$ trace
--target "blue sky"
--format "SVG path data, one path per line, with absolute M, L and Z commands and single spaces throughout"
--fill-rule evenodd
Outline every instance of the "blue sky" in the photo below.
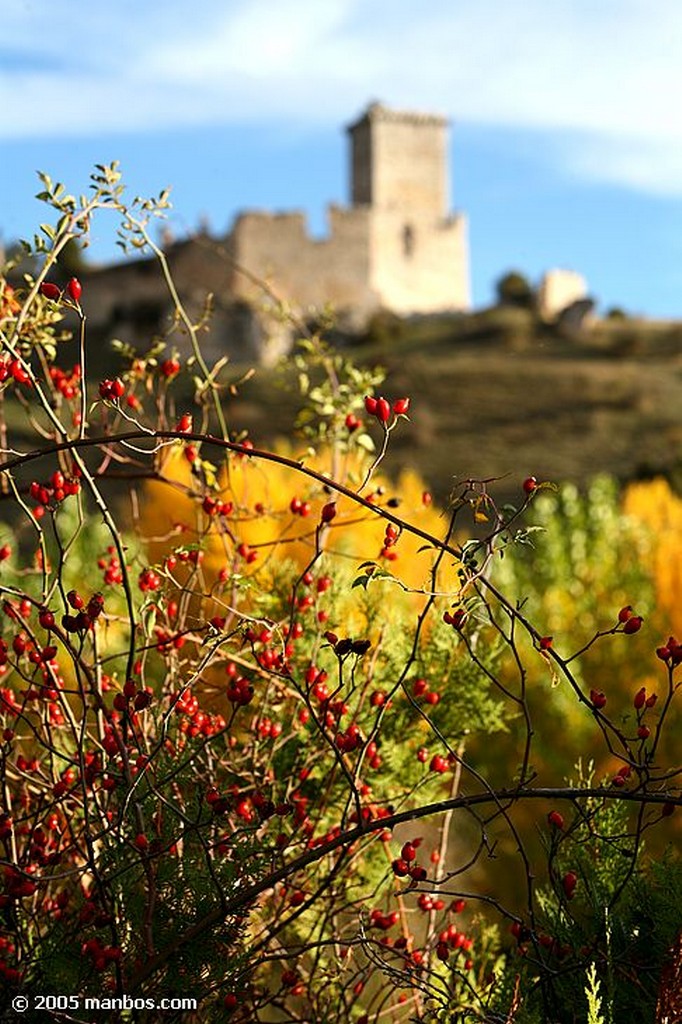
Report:
M 193 231 L 204 217 L 216 233 L 225 231 L 240 208 L 306 209 L 314 232 L 323 232 L 325 203 L 347 201 L 346 144 L 343 128 L 374 98 L 394 107 L 443 113 L 453 120 L 451 160 L 453 206 L 469 215 L 474 299 L 479 307 L 491 300 L 495 278 L 514 266 L 536 279 L 551 266 L 582 271 L 602 310 L 615 304 L 651 316 L 682 317 L 682 4 L 677 0 L 423 0 L 209 0 L 121 1 L 97 6 L 82 0 L 5 0 L 0 57 L 0 230 L 5 241 L 31 235 L 44 215 L 34 199 L 37 169 L 45 170 L 77 193 L 85 191 L 92 165 L 119 159 L 132 197 L 172 186 L 171 226 L 177 235 Z M 113 223 L 94 224 L 91 255 L 100 261 L 116 256 Z

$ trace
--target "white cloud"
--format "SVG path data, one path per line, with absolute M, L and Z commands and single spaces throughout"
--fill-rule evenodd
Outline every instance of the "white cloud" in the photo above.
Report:
M 548 134 L 554 151 L 576 175 L 611 181 L 652 192 L 682 194 L 682 66 L 682 4 L 675 0 L 433 0 L 417 6 L 412 0 L 216 0 L 168 0 L 164 5 L 126 0 L 105 7 L 66 0 L 56 7 L 45 0 L 17 0 L 4 20 L 0 62 L 0 103 L 4 111 L 0 132 L 4 138 L 137 130 L 202 123 L 267 122 L 336 126 L 354 116 L 372 97 L 391 104 L 441 111 L 462 122 L 534 129 Z

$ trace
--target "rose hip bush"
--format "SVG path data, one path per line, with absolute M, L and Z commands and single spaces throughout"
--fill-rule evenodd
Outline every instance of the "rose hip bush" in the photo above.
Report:
M 29 247 L 41 269 L 1 289 L 0 436 L 5 523 L 0 540 L 0 774 L 0 943 L 1 1007 L 22 993 L 132 997 L 195 996 L 201 1009 L 181 1019 L 253 1021 L 573 1021 L 593 1019 L 647 1020 L 673 1011 L 679 962 L 682 877 L 673 854 L 650 860 L 645 843 L 650 833 L 670 842 L 681 797 L 679 768 L 659 755 L 676 699 L 682 643 L 674 637 L 650 637 L 657 682 L 613 702 L 608 679 L 578 670 L 587 650 L 625 644 L 648 628 L 633 601 L 612 607 L 608 623 L 571 650 L 569 623 L 560 641 L 497 588 L 490 571 L 512 546 L 528 542 L 522 515 L 548 484 L 520 474 L 518 508 L 496 506 L 490 482 L 464 480 L 441 512 L 414 474 L 396 487 L 381 475 L 394 431 L 408 430 L 412 396 L 392 395 L 378 371 L 362 369 L 309 335 L 295 357 L 305 406 L 287 452 L 261 448 L 227 418 L 238 383 L 224 362 L 210 367 L 148 223 L 167 206 L 167 197 L 127 204 L 116 165 L 97 168 L 90 196 L 77 200 L 44 176 L 42 197 L 58 216 Z M 73 239 L 85 239 L 92 217 L 107 209 L 120 217 L 123 244 L 153 251 L 177 311 L 172 336 L 138 352 L 124 346 L 101 379 L 89 373 L 87 280 L 59 279 L 59 255 Z M 534 740 L 559 693 L 583 718 L 569 780 L 535 768 Z M 65 365 L 62 354 L 72 333 L 77 340 L 77 362 Z M 505 764 L 495 764 L 496 736 L 504 737 Z

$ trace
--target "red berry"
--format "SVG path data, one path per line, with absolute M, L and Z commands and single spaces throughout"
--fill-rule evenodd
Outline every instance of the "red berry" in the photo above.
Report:
M 381 397 L 376 401 L 376 412 L 375 414 L 378 420 L 383 424 L 387 423 L 391 414 L 391 407 L 388 401 L 385 398 Z
M 633 607 L 631 605 L 627 605 L 620 609 L 618 616 L 618 621 L 621 623 L 625 623 L 631 618 L 634 613 Z
M 570 871 L 563 876 L 562 885 L 567 899 L 572 899 L 577 885 L 578 880 L 577 876 L 574 872 Z
M 144 833 L 140 833 L 135 836 L 134 844 L 138 850 L 142 851 L 146 851 L 149 846 L 149 841 L 147 837 Z
M 600 709 L 604 707 L 606 703 L 606 696 L 602 691 L 598 691 L 594 689 L 590 689 L 590 700 L 594 708 Z
M 140 711 L 148 707 L 152 701 L 152 694 L 145 690 L 137 693 L 134 699 L 134 704 L 135 710 Z
M 646 740 L 650 736 L 651 732 L 650 728 L 643 724 L 638 727 L 637 734 L 638 738 L 642 740 Z
M 160 366 L 160 371 L 164 377 L 168 379 L 176 375 L 180 371 L 181 367 L 179 360 L 175 358 L 163 360 Z
M 336 502 L 332 501 L 324 505 L 321 511 L 321 523 L 328 523 L 332 521 L 336 515 Z
M 527 495 L 536 490 L 538 486 L 538 482 L 536 477 L 530 476 L 523 481 L 523 489 Z
M 41 283 L 39 291 L 42 295 L 52 301 L 58 301 L 61 295 L 61 292 L 58 286 L 53 283 L 45 281 Z
M 634 698 L 633 703 L 635 709 L 639 710 L 645 705 L 646 701 L 646 687 L 641 687 L 637 692 Z
M 563 830 L 565 823 L 564 818 L 559 811 L 554 810 L 548 813 L 548 822 L 559 830 Z
M 120 378 L 115 378 L 114 380 L 106 379 L 100 382 L 99 387 L 99 394 L 102 399 L 112 401 L 122 397 L 125 392 L 125 386 L 123 382 Z
M 80 300 L 82 292 L 82 286 L 78 279 L 74 277 L 72 277 L 67 284 L 66 289 L 70 297 L 74 303 L 78 304 Z
M 361 420 L 357 416 L 352 413 L 348 413 L 345 419 L 345 425 L 349 432 L 353 432 L 361 426 Z
M 372 415 L 376 415 L 377 405 L 377 401 L 374 397 L 370 396 L 366 396 L 364 402 L 365 408 L 368 414 Z
M 393 404 L 393 412 L 397 415 L 405 415 L 409 410 L 411 399 L 408 397 L 395 400 Z
M 633 634 L 639 631 L 643 622 L 642 616 L 633 615 L 628 618 L 624 625 L 623 632 L 629 635 Z
M 19 656 L 25 653 L 28 645 L 28 641 L 24 634 L 20 633 L 15 636 L 12 643 L 13 651 Z
M 552 647 L 553 637 L 551 636 L 544 636 L 540 638 L 539 645 L 541 650 L 546 651 Z
M 0 561 L 5 561 L 11 556 L 12 550 L 10 544 L 5 544 L 0 547 Z
M 42 627 L 46 629 L 52 629 L 55 624 L 55 616 L 53 612 L 48 609 L 41 609 L 39 613 L 39 622 Z
M 29 383 L 30 379 L 30 374 L 18 359 L 13 359 L 9 364 L 9 372 L 15 381 L 24 384 Z

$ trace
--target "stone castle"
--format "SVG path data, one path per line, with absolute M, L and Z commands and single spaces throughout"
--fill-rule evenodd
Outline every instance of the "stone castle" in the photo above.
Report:
M 448 121 L 436 115 L 396 111 L 374 102 L 348 130 L 350 145 L 350 205 L 328 207 L 328 236 L 317 240 L 309 235 L 304 212 L 238 214 L 228 234 L 219 239 L 203 231 L 184 241 L 164 245 L 180 298 L 193 319 L 200 319 L 209 292 L 212 296 L 210 327 L 202 339 L 208 359 L 227 355 L 235 361 L 272 363 L 288 351 L 297 332 L 293 320 L 314 322 L 331 306 L 343 331 L 362 332 L 373 314 L 384 309 L 402 315 L 468 311 L 470 307 L 469 260 L 466 217 L 449 212 Z M 164 336 L 174 320 L 174 310 L 155 260 L 149 257 L 85 272 L 90 330 L 104 345 L 111 337 L 144 347 L 154 335 Z M 549 319 L 587 294 L 584 279 L 570 271 L 550 271 L 542 280 L 538 294 L 540 313 Z M 185 339 L 176 331 L 169 341 L 182 350 Z
M 215 239 L 204 233 L 166 248 L 181 299 L 197 314 L 208 291 L 214 294 L 214 305 L 208 342 L 209 354 L 270 362 L 284 352 L 292 337 L 278 315 L 280 302 L 307 321 L 331 305 L 343 327 L 361 330 L 373 313 L 384 309 L 400 314 L 424 314 L 446 311 L 464 311 L 470 308 L 467 226 L 463 215 L 449 213 L 448 122 L 435 115 L 395 111 L 375 102 L 348 130 L 350 145 L 350 205 L 328 207 L 328 236 L 320 240 L 310 237 L 303 212 L 275 213 L 245 212 L 238 215 L 227 237 Z M 173 312 L 152 259 L 139 259 L 88 273 L 89 317 L 91 328 L 138 344 L 152 332 L 162 333 Z
M 234 259 L 257 276 L 273 282 L 279 292 L 301 310 L 330 303 L 342 314 L 349 313 L 356 321 L 381 308 L 404 314 L 470 309 L 470 296 L 466 218 L 449 213 L 448 124 L 443 118 L 431 115 L 393 111 L 375 102 L 348 130 L 350 141 L 350 207 L 329 206 L 328 212 L 329 237 L 319 241 L 309 238 L 303 213 L 275 214 L 245 213 L 237 218 L 229 239 Z M 243 279 L 234 283 L 242 298 L 255 299 L 254 287 Z

